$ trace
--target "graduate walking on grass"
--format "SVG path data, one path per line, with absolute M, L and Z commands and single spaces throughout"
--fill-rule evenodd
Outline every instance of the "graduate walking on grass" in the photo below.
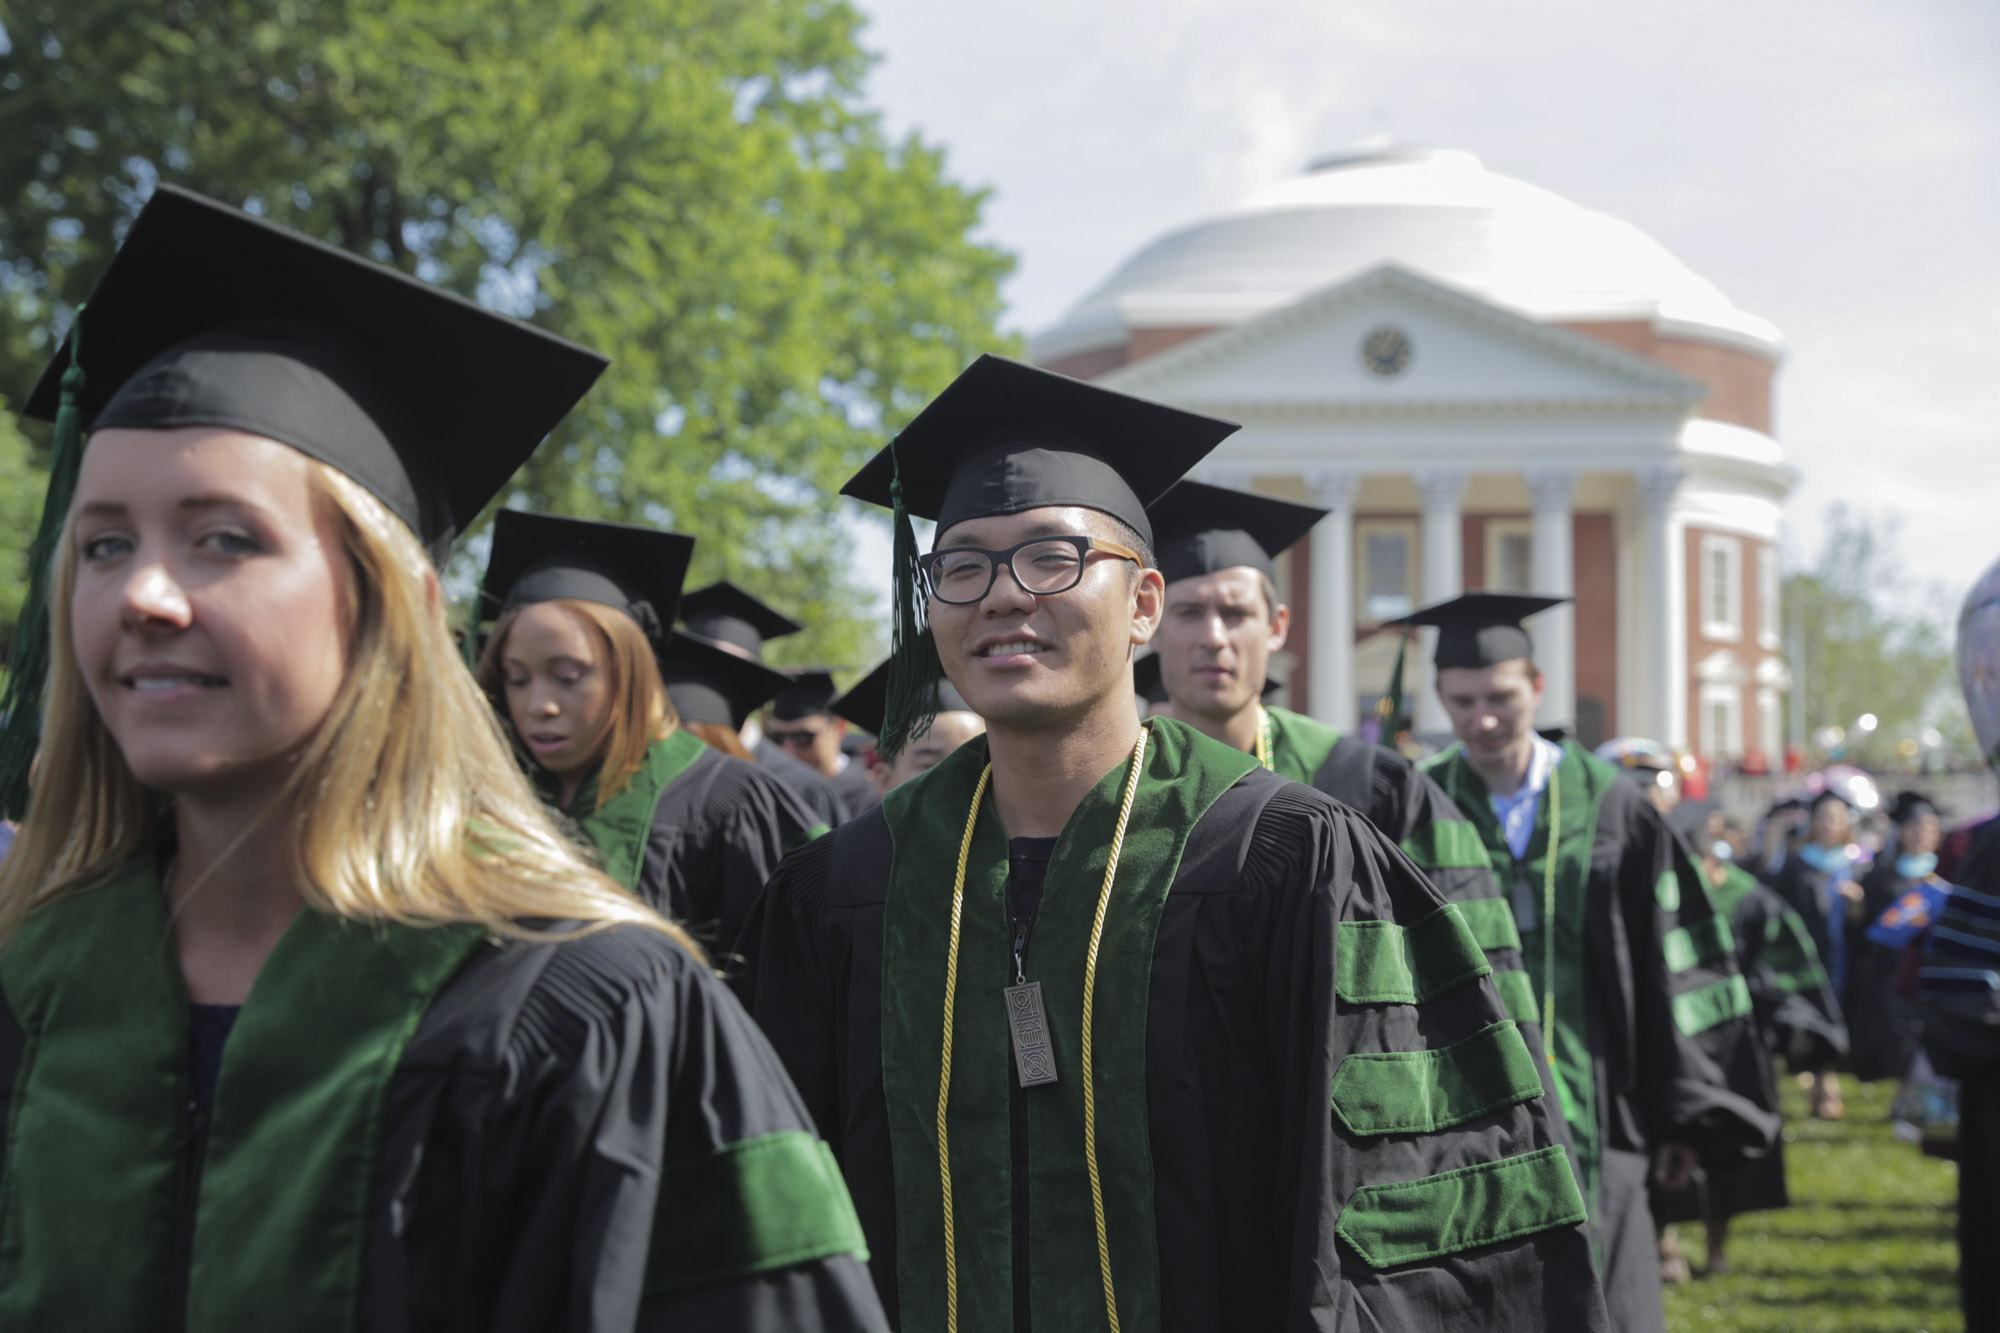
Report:
M 898 628 L 882 743 L 891 754 L 925 726 L 939 667 L 988 729 L 860 818 L 787 858 L 753 922 L 748 994 L 844 1167 L 867 1233 L 877 1286 L 899 1327 L 925 1331 L 1087 1333 L 1091 1330 L 1600 1329 L 1605 1319 L 1580 1222 L 1584 1210 L 1537 1067 L 1465 919 L 1385 837 L 1350 809 L 1177 722 L 1137 720 L 1131 657 L 1156 629 L 1165 604 L 1145 507 L 1234 427 L 987 356 L 975 363 L 847 486 L 847 494 L 896 509 Z M 937 520 L 934 550 L 917 555 L 910 514 Z
M 686 935 L 587 862 L 550 822 L 453 644 L 433 563 L 601 372 L 602 358 L 395 273 L 200 198 L 162 186 L 138 217 L 27 409 L 58 427 L 34 584 L 49 591 L 46 623 L 32 599 L 14 653 L 0 778 L 23 777 L 47 678 L 46 732 L 31 807 L 0 873 L 0 1143 L 0 1328 L 116 1333 L 742 1329 L 882 1329 L 850 1203 L 777 1059 Z
M 1648 1172 L 1665 1189 L 1684 1188 L 1698 1162 L 1728 1167 L 1767 1151 L 1778 1129 L 1777 1117 L 1730 1090 L 1731 1067 L 1758 1058 L 1750 1032 L 1751 997 L 1736 967 L 1727 919 L 1714 912 L 1698 869 L 1641 788 L 1573 741 L 1546 741 L 1533 726 L 1543 687 L 1521 619 L 1561 599 L 1472 592 L 1406 617 L 1407 624 L 1437 627 L 1437 690 L 1460 742 L 1424 765 L 1478 831 L 1510 898 L 1577 1160 L 1613 1327 L 1623 1333 L 1664 1328 L 1655 1231 L 1647 1200 Z

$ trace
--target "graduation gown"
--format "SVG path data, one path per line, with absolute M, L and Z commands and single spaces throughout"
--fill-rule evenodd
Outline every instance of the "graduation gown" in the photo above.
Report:
M 1580 1221 L 1583 1211 L 1533 1059 L 1488 980 L 1490 970 L 1460 915 L 1388 841 L 1348 809 L 1175 722 L 1154 718 L 1089 990 L 1092 925 L 1129 768 L 1122 763 L 1085 796 L 1034 882 L 1040 902 L 1022 911 L 1026 876 L 983 797 L 966 855 L 962 911 L 953 912 L 955 869 L 988 756 L 978 737 L 870 813 L 787 858 L 754 918 L 746 992 L 846 1172 L 869 1244 L 877 1287 L 899 1328 L 942 1328 L 950 1273 L 961 1330 L 1102 1330 L 1113 1299 L 1123 1327 L 1153 1329 L 1604 1328 Z M 1012 1033 L 1004 989 L 1021 975 L 1040 985 L 1044 1023 Z M 1019 1087 L 1010 1041 L 1054 1067 L 1056 1082 Z M 1092 995 L 1092 1079 L 1083 1074 L 1084 998 Z
M 644 764 L 623 789 L 601 807 L 596 806 L 596 779 L 586 780 L 570 804 L 569 817 L 601 856 L 605 871 L 658 911 L 682 923 L 712 951 L 732 946 L 753 903 L 784 854 L 820 831 L 818 823 L 778 780 L 754 765 L 712 749 L 689 732 L 678 730 L 649 747 Z
M 1902 1077 L 1906 1074 L 1919 1043 L 1920 1025 L 1913 1003 L 1897 991 L 1904 950 L 1878 943 L 1867 937 L 1867 928 L 1921 883 L 1898 873 L 1893 856 L 1880 857 L 1860 880 L 1864 896 L 1861 919 L 1853 927 L 1848 939 L 1849 957 L 1846 994 L 1842 997 L 1850 1040 L 1847 1066 L 1864 1081 Z
M 1831 875 L 1795 853 L 1788 857 L 1767 882 L 1807 926 L 1819 958 L 1827 972 L 1844 1012 L 1852 1022 L 1854 1002 L 1852 961 L 1859 955 L 1869 917 L 1849 913 L 1846 899 L 1837 895 Z
M 1525 857 L 1517 861 L 1505 839 L 1484 784 L 1457 745 L 1424 765 L 1480 833 L 1496 873 L 1508 883 L 1530 981 L 1556 1070 L 1585 1196 L 1589 1199 L 1612 1324 L 1621 1330 L 1659 1328 L 1663 1322 L 1656 1250 L 1646 1188 L 1649 1154 L 1664 1141 L 1687 1143 L 1712 1167 L 1728 1167 L 1768 1151 L 1779 1129 L 1777 1117 L 1730 1088 L 1732 1070 L 1758 1058 L 1750 1043 L 1750 995 L 1736 964 L 1728 920 L 1716 913 L 1690 856 L 1640 790 L 1571 740 L 1537 803 L 1535 828 Z
M 767 738 L 761 737 L 751 753 L 755 764 L 779 780 L 813 815 L 816 823 L 832 829 L 849 817 L 849 812 L 829 782 L 812 767 L 797 759 Z
M 1281 775 L 1306 783 L 1361 812 L 1422 869 L 1447 900 L 1457 903 L 1494 969 L 1493 980 L 1512 1019 L 1537 1028 L 1531 1039 L 1538 1044 L 1540 1014 L 1520 956 L 1520 940 L 1511 907 L 1497 886 L 1487 852 L 1479 834 L 1435 781 L 1397 751 L 1350 736 L 1311 718 L 1286 709 L 1270 707 L 1272 769 Z
M 767 1043 L 707 967 L 661 934 L 626 926 L 550 941 L 492 941 L 474 927 L 357 926 L 307 908 L 279 940 L 228 1037 L 209 1114 L 190 1098 L 189 1009 L 155 868 L 148 857 L 101 886 L 35 910 L 0 963 L 0 1084 L 8 1114 L 0 1180 L 0 1327 L 133 1333 L 281 1328 L 289 1332 L 884 1328 L 862 1263 L 858 1228 L 830 1160 Z
M 869 777 L 866 768 L 856 756 L 849 756 L 846 766 L 829 781 L 834 791 L 851 817 L 864 813 L 880 804 L 882 798 Z

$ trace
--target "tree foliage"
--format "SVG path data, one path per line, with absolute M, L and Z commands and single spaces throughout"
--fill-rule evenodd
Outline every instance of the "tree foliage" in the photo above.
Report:
M 810 622 L 792 653 L 858 662 L 873 631 L 855 618 L 846 533 L 832 495 L 841 480 L 978 351 L 992 348 L 1008 256 L 973 239 L 985 196 L 949 180 L 941 151 L 912 136 L 893 142 L 861 96 L 870 59 L 858 43 L 859 15 L 838 0 L 165 0 L 0 0 L 0 279 L 12 325 L 0 339 L 0 386 L 20 397 L 152 185 L 171 181 L 246 207 L 510 312 L 613 356 L 613 369 L 521 474 L 508 503 L 672 527 L 699 536 L 695 578 L 732 577 Z
M 1877 764 L 1890 762 L 1898 744 L 1933 726 L 1942 732 L 1953 752 L 1969 742 L 1940 591 L 1917 586 L 1901 569 L 1895 523 L 1836 503 L 1827 509 L 1823 545 L 1811 566 L 1784 579 L 1783 597 L 1794 688 L 1802 691 L 1809 731 L 1836 726 L 1846 731 L 1849 757 Z M 1880 720 L 1872 735 L 1858 736 L 1855 723 L 1866 713 Z

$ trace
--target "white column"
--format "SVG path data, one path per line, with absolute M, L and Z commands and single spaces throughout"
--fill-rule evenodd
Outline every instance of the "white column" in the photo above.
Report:
M 1207 484 L 1240 491 L 1253 491 L 1251 471 L 1247 469 L 1218 466 L 1204 471 L 1198 479 Z
M 1468 475 L 1459 469 L 1427 469 L 1416 472 L 1415 479 L 1420 494 L 1423 604 L 1427 605 L 1455 597 L 1463 591 L 1461 503 Z M 1419 733 L 1448 733 L 1451 725 L 1436 694 L 1432 661 L 1438 632 L 1428 628 L 1418 636 L 1417 670 L 1409 672 L 1414 708 L 1414 726 Z
M 1536 469 L 1525 473 L 1532 500 L 1532 593 L 1568 597 L 1574 593 L 1573 525 L 1571 503 L 1578 475 L 1570 469 Z M 1576 724 L 1576 661 L 1573 606 L 1565 603 L 1534 616 L 1529 628 L 1535 644 L 1535 655 L 1544 677 L 1544 699 L 1536 720 L 1541 727 Z
M 1310 553 L 1311 604 L 1308 609 L 1309 689 L 1311 711 L 1318 720 L 1347 732 L 1355 727 L 1356 686 L 1354 677 L 1355 579 L 1353 564 L 1353 505 L 1360 481 L 1359 474 L 1345 468 L 1318 468 L 1304 475 L 1314 503 L 1331 511 L 1312 529 Z
M 1685 524 L 1675 511 L 1675 501 L 1685 474 L 1673 467 L 1654 467 L 1638 472 L 1635 493 L 1639 530 L 1640 584 L 1643 600 L 1646 694 L 1641 711 L 1621 724 L 1624 734 L 1645 736 L 1677 750 L 1688 746 L 1687 693 L 1688 689 Z

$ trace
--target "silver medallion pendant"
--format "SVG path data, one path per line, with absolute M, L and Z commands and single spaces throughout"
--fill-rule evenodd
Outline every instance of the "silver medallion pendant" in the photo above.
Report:
M 1020 1086 L 1027 1088 L 1057 1082 L 1057 1074 L 1049 1041 L 1041 992 L 1041 983 L 1037 981 L 1013 985 L 1004 990 L 1011 1036 Z

